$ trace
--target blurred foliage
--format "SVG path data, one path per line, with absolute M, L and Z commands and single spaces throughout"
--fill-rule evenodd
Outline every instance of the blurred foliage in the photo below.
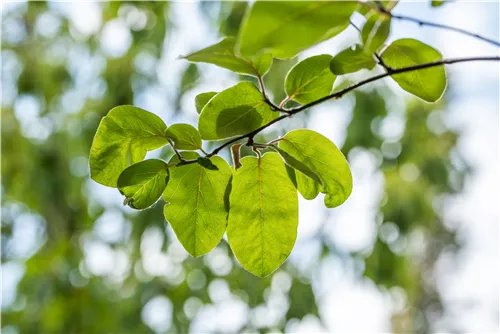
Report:
M 136 103 L 138 93 L 158 83 L 157 66 L 165 51 L 164 45 L 172 39 L 171 2 L 119 2 L 97 3 L 103 17 L 100 28 L 88 34 L 80 33 L 64 10 L 75 4 L 30 2 L 13 5 L 2 13 L 2 116 L 1 137 L 2 163 L 2 264 L 20 266 L 22 274 L 13 303 L 2 305 L 3 330 L 21 333 L 148 333 L 153 330 L 145 323 L 144 310 L 155 296 L 166 296 L 172 305 L 172 323 L 167 332 L 189 332 L 196 312 L 194 305 L 215 305 L 226 284 L 234 297 L 253 311 L 270 304 L 271 295 L 284 296 L 287 302 L 281 306 L 282 315 L 270 324 L 249 319 L 235 330 L 284 331 L 288 321 L 312 314 L 320 320 L 317 292 L 311 284 L 311 270 L 300 271 L 289 261 L 274 275 L 262 280 L 243 270 L 232 256 L 224 240 L 211 255 L 198 259 L 191 258 L 173 241 L 174 235 L 163 219 L 162 205 L 137 213 L 111 201 L 101 201 L 109 192 L 96 199 L 95 185 L 89 180 L 87 155 L 99 121 L 113 106 Z M 461 191 L 464 178 L 470 170 L 455 150 L 459 134 L 448 129 L 442 121 L 444 101 L 434 106 L 413 99 L 399 108 L 387 108 L 397 98 L 384 87 L 352 94 L 355 101 L 343 151 L 350 158 L 363 151 L 372 157 L 385 181 L 376 222 L 379 233 L 371 249 L 347 257 L 365 260 L 364 274 L 383 290 L 401 288 L 407 297 L 404 307 L 393 315 L 393 330 L 397 332 L 429 332 L 430 321 L 442 308 L 432 275 L 435 262 L 441 251 L 459 247 L 453 233 L 444 226 L 440 213 L 443 198 Z M 247 6 L 245 2 L 199 2 L 199 9 L 219 35 L 235 35 Z M 132 39 L 128 51 L 117 57 L 104 52 L 100 37 L 105 27 L 119 18 L 127 23 Z M 188 65 L 182 73 L 176 90 L 170 115 L 183 115 L 181 98 L 204 78 L 197 65 Z M 287 71 L 297 62 L 276 60 L 264 82 L 276 102 L 284 98 L 283 83 Z M 98 255 L 113 254 L 112 268 L 92 273 L 88 257 L 93 246 Z M 322 242 L 323 256 L 313 262 L 312 268 L 319 267 L 327 256 L 342 256 L 335 245 L 321 235 L 313 237 Z M 100 240 L 96 225 L 123 221 L 109 240 Z M 401 127 L 401 133 L 388 137 L 382 125 L 395 120 Z M 36 238 L 35 248 L 22 252 L 22 244 L 30 235 Z M 306 113 L 288 122 L 287 126 L 303 127 Z M 283 133 L 281 129 L 273 129 L 269 139 Z M 44 25 L 56 25 L 55 33 L 45 29 Z M 161 155 L 166 158 L 172 153 L 165 148 Z

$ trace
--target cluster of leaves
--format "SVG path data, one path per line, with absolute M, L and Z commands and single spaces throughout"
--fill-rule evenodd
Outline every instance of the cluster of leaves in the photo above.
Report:
M 166 203 L 163 213 L 185 249 L 194 257 L 206 254 L 218 244 L 226 231 L 231 250 L 245 269 L 258 276 L 267 276 L 279 267 L 289 255 L 295 243 L 298 221 L 298 192 L 306 199 L 313 199 L 323 192 L 325 207 L 332 208 L 343 203 L 352 192 L 352 177 L 347 161 L 335 144 L 321 134 L 305 129 L 294 130 L 266 144 L 254 142 L 254 136 L 272 124 L 328 97 L 338 76 L 381 65 L 401 88 L 429 102 L 438 100 L 446 88 L 446 77 L 443 65 L 403 73 L 397 70 L 442 60 L 441 54 L 432 47 L 413 39 L 401 39 L 385 44 L 390 32 L 391 17 L 389 13 L 396 2 L 381 2 L 380 7 L 354 2 L 278 2 L 258 1 L 249 10 L 237 36 L 224 38 L 221 42 L 183 57 L 189 61 L 210 63 L 238 73 L 256 77 L 261 87 L 245 80 L 221 92 L 207 92 L 196 96 L 195 103 L 199 115 L 198 129 L 188 124 L 167 125 L 157 115 L 133 106 L 117 106 L 102 119 L 93 142 L 90 155 L 91 179 L 106 186 L 115 187 L 125 196 L 124 204 L 136 209 L 144 209 L 153 205 L 162 195 Z M 361 41 L 335 55 L 317 55 L 299 62 L 287 74 L 283 85 L 287 96 L 278 107 L 268 99 L 261 80 L 273 64 L 273 58 L 289 59 L 312 46 L 335 36 L 350 26 L 350 18 L 356 10 L 366 16 L 366 22 L 360 31 Z M 216 155 L 223 147 L 242 139 L 247 139 L 247 145 L 252 147 L 256 156 L 239 159 L 239 143 L 233 147 L 233 167 Z M 168 162 L 157 159 L 144 160 L 147 152 L 170 144 L 177 154 Z M 202 140 L 215 141 L 233 138 L 210 153 L 203 151 Z M 284 109 L 287 101 L 296 101 L 300 109 Z

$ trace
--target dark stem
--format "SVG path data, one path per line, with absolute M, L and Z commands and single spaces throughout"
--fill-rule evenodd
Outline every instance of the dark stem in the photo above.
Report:
M 491 39 L 469 31 L 459 28 L 437 23 L 422 20 L 408 16 L 392 14 L 392 13 L 378 6 L 373 7 L 368 4 L 363 2 L 358 2 L 367 7 L 378 11 L 383 14 L 390 16 L 391 18 L 413 22 L 422 26 L 429 26 L 457 32 L 466 35 L 470 36 L 489 43 L 498 47 L 500 47 L 500 42 Z
M 174 144 L 172 140 L 168 139 L 167 140 L 170 144 L 176 155 L 180 161 L 180 162 L 184 162 L 186 161 L 179 152 L 174 146 Z
M 287 113 L 278 117 L 256 129 L 248 133 L 236 137 L 224 143 L 205 156 L 209 158 L 219 153 L 223 149 L 228 146 L 244 139 L 249 139 L 248 144 L 253 144 L 253 140 L 254 136 L 272 125 L 285 119 L 292 115 L 299 113 L 307 109 L 329 100 L 334 99 L 338 99 L 347 93 L 367 84 L 384 78 L 392 75 L 425 69 L 448 64 L 476 61 L 500 61 L 500 57 L 477 57 L 463 58 L 447 59 L 439 61 L 427 63 L 396 69 L 392 69 L 392 71 L 374 76 L 359 82 L 337 92 L 331 94 L 312 102 L 293 109 L 286 110 L 278 109 L 279 111 Z M 198 160 L 182 160 L 176 165 L 178 166 L 196 163 Z
M 396 69 L 392 69 L 390 73 L 389 72 L 377 75 L 361 81 L 342 90 L 331 94 L 305 105 L 289 110 L 290 114 L 294 114 L 331 99 L 336 99 L 340 98 L 345 94 L 355 89 L 370 83 L 389 76 L 391 75 L 409 72 L 439 66 L 446 64 L 452 64 L 464 62 L 477 61 L 500 61 L 500 57 L 472 57 L 468 58 L 463 58 L 447 59 L 439 61 L 415 65 L 403 68 Z

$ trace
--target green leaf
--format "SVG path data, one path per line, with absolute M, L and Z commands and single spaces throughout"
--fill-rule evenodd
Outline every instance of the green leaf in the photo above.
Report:
M 214 170 L 218 170 L 218 167 L 215 165 L 213 163 L 210 159 L 211 158 L 203 157 L 198 157 L 197 159 L 197 163 L 203 167 L 207 169 Z
M 233 37 L 227 37 L 218 43 L 201 50 L 182 57 L 192 62 L 201 62 L 213 64 L 230 70 L 234 72 L 256 76 L 263 76 L 269 69 L 272 63 L 272 55 L 269 53 L 264 53 L 261 55 L 254 58 L 255 54 L 252 54 L 252 61 L 235 54 L 235 47 L 236 39 Z
M 324 54 L 326 55 L 319 55 L 308 58 L 295 65 L 288 73 L 285 80 L 285 90 L 290 98 L 302 104 L 306 104 L 325 96 L 331 92 L 336 77 L 330 70 L 329 66 L 332 56 Z
M 217 92 L 204 92 L 206 93 L 201 93 L 196 96 L 195 99 L 195 106 L 198 113 L 199 114 L 200 114 L 203 108 L 208 102 L 212 98 L 219 93 Z
M 283 264 L 293 248 L 297 236 L 298 216 L 298 203 L 297 192 L 287 173 L 286 167 L 279 155 L 269 151 L 260 160 L 254 157 L 246 157 L 241 159 L 242 167 L 238 168 L 233 177 L 227 233 L 228 240 L 232 250 L 238 260 L 245 269 L 258 276 L 263 277 L 270 274 Z
M 283 59 L 292 58 L 300 52 L 312 46 L 328 39 L 338 34 L 350 25 L 349 19 L 356 8 L 358 2 L 350 1 L 337 2 L 333 1 L 256 1 L 252 7 L 241 27 L 238 44 L 239 50 L 244 56 L 257 54 L 261 51 L 270 51 L 274 57 Z
M 269 146 L 276 151 L 283 159 L 286 164 L 302 173 L 318 183 L 319 185 L 323 186 L 324 184 L 322 179 L 306 165 L 278 147 L 273 145 Z
M 369 53 L 373 53 L 377 51 L 383 44 L 387 39 L 390 33 L 391 21 L 390 17 L 376 13 L 372 13 L 367 19 L 362 29 L 361 34 L 362 41 L 364 45 L 364 50 Z
M 442 5 L 446 2 L 448 1 L 431 1 L 431 6 L 434 7 L 438 7 Z
M 168 128 L 165 133 L 165 137 L 173 141 L 174 148 L 182 150 L 196 150 L 202 148 L 202 142 L 200 134 L 197 129 L 192 126 L 188 124 L 174 124 Z
M 435 102 L 441 97 L 446 88 L 447 80 L 444 65 L 426 69 L 397 74 L 391 75 L 391 78 L 395 80 L 402 89 L 428 102 Z M 402 68 L 430 62 L 442 60 L 442 56 L 440 52 L 426 44 L 414 39 L 401 39 L 395 41 L 385 49 L 382 55 L 383 61 L 389 66 L 394 69 Z
M 330 69 L 334 74 L 339 75 L 356 72 L 362 69 L 368 69 L 370 70 L 374 68 L 376 64 L 373 57 L 370 53 L 366 53 L 361 45 L 357 44 L 353 47 L 355 48 L 350 47 L 342 51 L 338 55 L 334 56 L 330 63 Z
M 379 1 L 386 10 L 390 12 L 399 2 L 398 0 L 392 0 L 388 1 Z
M 278 113 L 272 111 L 269 106 L 264 100 L 262 95 L 255 85 L 249 82 L 241 82 L 236 85 L 223 91 L 212 98 L 203 109 L 199 119 L 198 128 L 201 134 L 202 139 L 209 140 L 214 140 L 223 139 L 251 132 L 266 123 L 277 117 Z
M 227 222 L 228 208 L 225 203 L 226 192 L 229 185 L 232 172 L 227 162 L 220 157 L 216 156 L 209 159 L 218 169 L 208 169 L 198 164 L 183 165 L 178 167 L 171 167 L 169 182 L 163 194 L 163 198 L 167 203 L 164 208 L 164 214 L 166 219 L 171 226 L 177 237 L 188 253 L 195 257 L 203 255 L 214 249 L 220 241 L 226 229 Z M 187 159 L 195 159 L 199 156 L 194 152 L 181 152 L 182 156 Z M 178 160 L 175 156 L 170 162 Z
M 114 108 L 101 120 L 92 144 L 89 161 L 90 167 L 91 178 L 95 181 L 106 186 L 116 187 L 118 178 L 121 172 L 130 165 L 143 160 L 147 152 L 161 147 L 169 143 L 164 136 L 167 127 L 163 121 L 156 115 L 139 108 L 132 106 L 119 106 Z
M 311 178 L 299 173 L 296 174 L 297 188 L 304 198 L 308 199 L 312 199 L 316 197 L 320 191 L 326 194 L 324 201 L 326 207 L 331 208 L 335 207 L 343 203 L 350 196 L 352 189 L 352 175 L 348 164 L 342 152 L 329 139 L 314 131 L 305 129 L 299 129 L 288 132 L 278 143 L 280 148 L 291 156 L 305 165 L 322 179 L 324 185 L 322 186 Z
M 168 176 L 167 165 L 164 161 L 156 159 L 149 159 L 135 164 L 125 169 L 120 175 L 117 182 L 118 188 L 121 194 L 126 196 L 124 203 L 135 209 L 144 209 L 149 207 L 155 203 L 163 193 L 168 181 Z

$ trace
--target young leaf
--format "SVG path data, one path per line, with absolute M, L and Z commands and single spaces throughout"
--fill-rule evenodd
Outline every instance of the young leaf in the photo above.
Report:
M 201 93 L 196 96 L 195 99 L 195 106 L 198 114 L 200 114 L 203 108 L 208 102 L 212 98 L 219 93 L 217 92 L 204 92 L 206 93 Z
M 297 187 L 300 193 L 307 199 L 312 199 L 316 197 L 320 191 L 326 194 L 324 201 L 326 207 L 331 208 L 335 207 L 343 203 L 350 196 L 352 189 L 352 175 L 348 164 L 342 152 L 329 139 L 314 131 L 305 129 L 299 129 L 288 132 L 278 144 L 281 149 L 297 160 L 301 162 L 317 175 L 323 182 L 323 186 L 309 177 L 296 172 Z
M 330 63 L 330 69 L 334 74 L 339 75 L 356 72 L 362 69 L 368 69 L 370 70 L 374 68 L 376 64 L 371 54 L 364 51 L 362 46 L 355 44 L 354 48 L 350 47 L 342 51 L 338 55 L 334 56 Z
M 438 7 L 444 4 L 447 1 L 431 1 L 431 6 L 434 7 Z
M 377 1 L 382 4 L 382 5 L 385 9 L 385 10 L 389 12 L 397 5 L 399 1 L 397 0 L 391 0 L 387 1 Z
M 324 54 L 326 55 L 319 55 L 308 58 L 295 65 L 288 73 L 285 80 L 285 90 L 290 98 L 302 104 L 306 104 L 329 94 L 331 90 L 336 77 L 330 70 L 329 66 L 332 56 Z
M 192 126 L 188 124 L 174 124 L 168 128 L 165 133 L 165 137 L 173 141 L 174 148 L 182 150 L 196 150 L 202 148 L 202 142 L 200 134 L 197 129 Z
M 269 146 L 276 151 L 283 159 L 286 164 L 295 169 L 299 171 L 313 180 L 317 182 L 320 186 L 324 186 L 323 180 L 314 172 L 306 165 L 278 147 L 273 145 Z
M 126 196 L 125 202 L 131 207 L 135 209 L 144 209 L 154 204 L 162 194 L 168 182 L 168 176 L 167 165 L 164 161 L 156 159 L 150 159 L 135 164 L 125 169 L 120 175 L 117 182 L 118 189 L 122 195 Z
M 287 173 L 285 165 L 277 153 L 270 152 L 263 155 L 260 160 L 254 157 L 246 157 L 241 159 L 242 167 L 238 168 L 233 177 L 227 233 L 228 240 L 233 253 L 244 268 L 255 275 L 262 277 L 269 275 L 279 267 L 286 259 L 292 250 L 297 236 L 298 216 L 298 203 L 297 192 Z
M 223 139 L 247 133 L 256 129 L 275 118 L 278 114 L 272 111 L 269 106 L 264 100 L 262 95 L 255 85 L 249 82 L 241 82 L 236 85 L 223 91 L 212 98 L 206 105 L 200 115 L 198 126 L 202 139 L 209 140 L 214 140 Z
M 447 82 L 444 65 L 426 69 L 404 73 L 392 75 L 391 78 L 396 81 L 401 88 L 410 93 L 419 97 L 428 102 L 435 102 L 441 97 L 445 90 Z M 442 59 L 441 53 L 435 49 L 415 39 L 401 39 L 395 41 L 386 48 L 382 55 L 383 61 L 389 66 L 394 69 L 402 68 L 430 62 L 438 61 Z
M 349 19 L 358 4 L 353 1 L 338 2 L 334 1 L 256 1 L 252 7 L 241 27 L 238 44 L 240 52 L 244 55 L 254 55 L 263 50 L 271 52 L 274 57 L 284 59 L 291 58 L 300 52 L 310 47 L 336 35 L 349 26 Z
M 387 39 L 390 33 L 391 20 L 390 17 L 376 13 L 372 13 L 367 19 L 363 27 L 361 32 L 361 36 L 364 47 L 365 52 L 369 53 L 373 53 L 377 51 L 383 44 Z
M 130 165 L 143 160 L 147 152 L 159 148 L 169 143 L 163 135 L 167 127 L 163 121 L 156 115 L 139 108 L 132 106 L 119 106 L 114 108 L 101 120 L 92 144 L 89 161 L 90 167 L 91 178 L 95 181 L 106 186 L 116 187 L 118 178 L 121 172 Z
M 169 182 L 163 194 L 163 198 L 167 203 L 164 208 L 165 217 L 187 252 L 196 258 L 211 251 L 220 241 L 226 229 L 228 211 L 224 201 L 232 173 L 231 169 L 225 160 L 220 157 L 216 156 L 209 159 L 218 169 L 208 169 L 198 164 L 193 164 L 170 168 L 170 175 Z M 194 152 L 181 152 L 182 156 L 187 159 L 195 159 L 199 156 Z M 178 157 L 174 157 L 171 161 L 176 161 Z
M 255 57 L 251 61 L 235 54 L 235 47 L 236 39 L 233 37 L 227 37 L 218 43 L 201 50 L 182 57 L 192 62 L 201 62 L 210 63 L 230 70 L 234 72 L 256 76 L 263 76 L 269 69 L 272 63 L 272 55 L 269 53 L 263 53 L 262 55 Z

